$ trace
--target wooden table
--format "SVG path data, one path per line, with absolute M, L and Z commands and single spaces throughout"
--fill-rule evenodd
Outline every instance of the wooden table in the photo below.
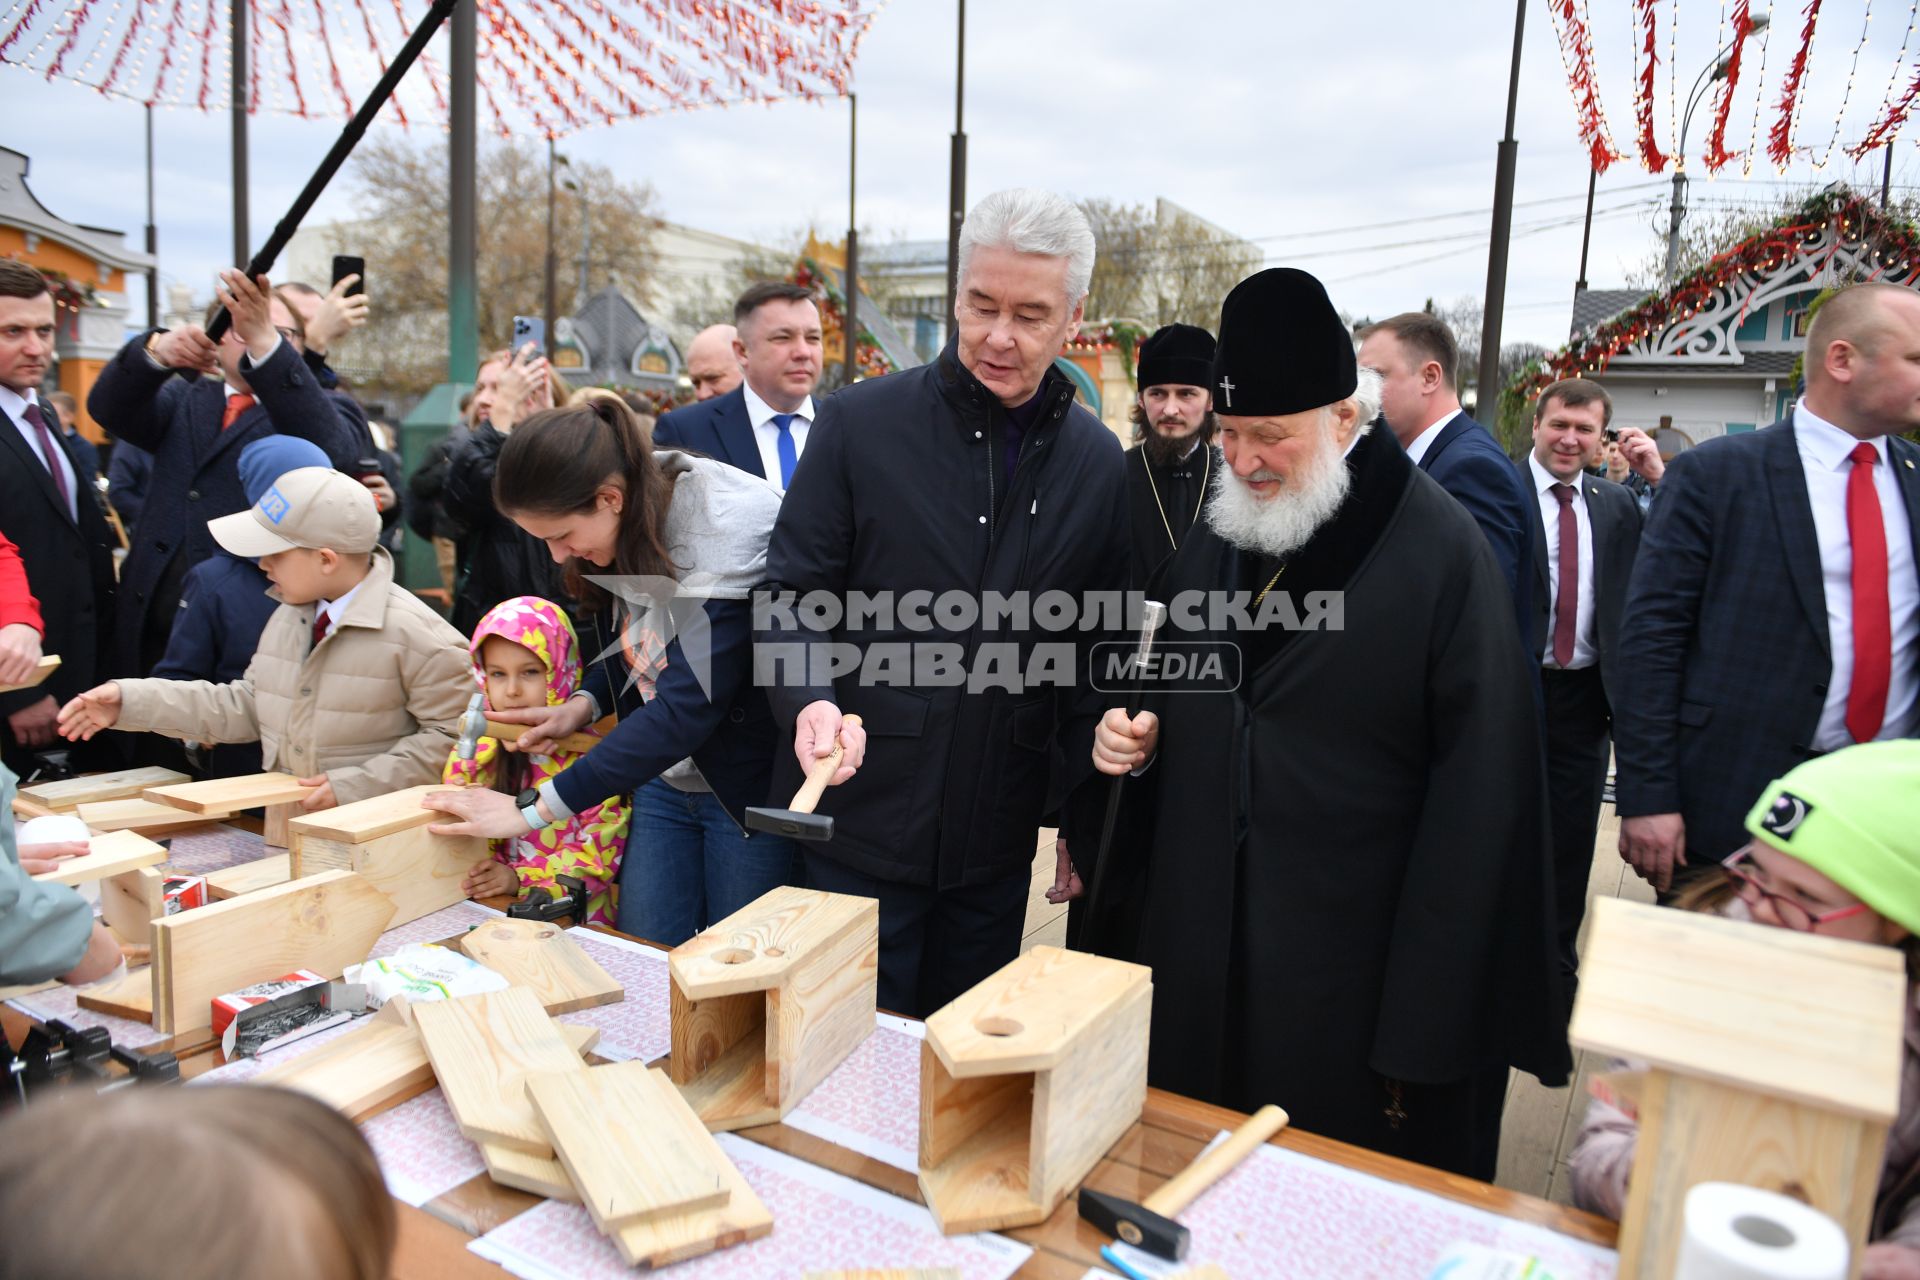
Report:
M 400 1228 L 393 1270 L 394 1280 L 432 1280 L 506 1276 L 505 1269 L 466 1250 L 467 1243 L 541 1202 L 539 1197 L 502 1187 L 482 1173 L 418 1209 L 395 1201 Z M 1550 1202 L 1289 1128 L 1273 1139 L 1274 1145 L 1606 1247 L 1615 1245 L 1617 1223 Z M 1245 1117 L 1237 1112 L 1150 1088 L 1142 1116 L 1092 1171 L 1085 1184 L 1138 1202 L 1189 1163 L 1219 1130 L 1235 1128 Z M 1015 1274 L 1023 1280 L 1080 1280 L 1109 1240 L 1082 1220 L 1070 1195 L 1044 1224 L 1002 1233 L 1031 1246 L 1035 1253 Z M 922 1202 L 914 1175 L 780 1123 L 739 1131 L 741 1136 L 916 1203 Z M 205 1029 L 149 1047 L 174 1051 L 185 1079 L 222 1065 L 216 1040 Z M 12 1036 L 26 1020 L 14 1010 L 0 1009 Z M 428 1085 L 393 1100 L 384 1111 L 434 1086 Z

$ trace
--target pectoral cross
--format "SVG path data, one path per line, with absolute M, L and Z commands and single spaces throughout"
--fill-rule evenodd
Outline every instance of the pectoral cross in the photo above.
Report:
M 1232 408 L 1231 394 L 1234 388 L 1229 376 L 1221 379 L 1219 384 L 1225 396 L 1225 407 Z

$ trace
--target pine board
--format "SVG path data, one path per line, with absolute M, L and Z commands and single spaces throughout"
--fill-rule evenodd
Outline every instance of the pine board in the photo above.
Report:
M 526 1084 L 530 1077 L 546 1073 L 587 1070 L 576 1052 L 558 1035 L 534 992 L 524 988 L 509 989 L 414 1006 L 414 1021 L 456 1121 L 470 1141 L 492 1143 L 538 1156 L 552 1157 L 554 1150 L 528 1098 Z
M 435 836 L 424 825 L 356 844 L 296 832 L 290 855 L 290 874 L 298 878 L 331 867 L 354 870 L 395 903 L 395 927 L 465 900 L 464 879 L 473 866 L 489 857 L 487 842 L 479 837 Z
M 507 978 L 510 983 L 534 990 L 548 1014 L 564 1013 L 623 1001 L 625 988 L 554 923 L 504 919 L 484 924 L 464 935 L 459 944 L 467 956 Z
M 18 683 L 0 683 L 0 694 L 39 686 L 57 670 L 61 664 L 59 655 L 42 655 L 35 669 L 25 681 Z
M 540 1157 L 489 1143 L 479 1143 L 478 1147 L 490 1178 L 500 1185 L 555 1200 L 578 1202 L 580 1197 L 559 1160 L 552 1157 Z
M 529 1077 L 525 1088 L 567 1174 L 603 1234 L 640 1223 L 723 1205 L 728 1195 L 718 1171 L 719 1154 L 702 1126 L 695 1141 L 673 1112 L 690 1110 L 669 1081 L 653 1076 L 641 1061 L 628 1061 L 577 1071 Z
M 154 1029 L 176 1034 L 211 1026 L 210 1000 L 240 987 L 305 968 L 337 978 L 346 966 L 363 961 L 394 914 L 391 901 L 359 876 L 347 871 L 331 871 L 153 921 Z
M 409 788 L 311 814 L 297 816 L 289 822 L 289 836 L 309 836 L 356 844 L 439 821 L 444 815 L 421 807 L 420 801 L 424 796 L 448 790 L 447 784 L 433 784 Z
M 773 1230 L 773 1218 L 744 1178 L 706 1132 L 689 1106 L 672 1109 L 689 1142 L 700 1139 L 711 1144 L 721 1177 L 729 1196 L 721 1206 L 623 1228 L 611 1236 L 627 1264 L 658 1267 L 765 1236 Z M 655 1068 L 654 1074 L 660 1085 L 671 1087 L 664 1073 Z
M 301 786 L 293 775 L 273 772 L 147 788 L 141 793 L 146 799 L 205 815 L 228 814 L 242 810 L 302 800 L 313 788 Z
M 158 767 L 142 767 L 25 786 L 18 791 L 22 797 L 56 811 L 72 809 L 82 803 L 99 802 L 138 796 L 150 788 L 191 782 L 188 776 L 175 770 Z
M 280 853 L 211 873 L 205 877 L 210 897 L 215 900 L 223 900 L 286 883 L 290 878 L 290 854 Z
M 192 813 L 137 797 L 116 800 L 86 803 L 76 806 L 74 813 L 95 832 L 130 830 L 146 833 L 167 832 L 218 821 L 231 816 L 227 814 L 205 815 Z
M 54 870 L 33 877 L 36 881 L 70 886 L 103 879 L 165 862 L 168 855 L 164 847 L 133 831 L 117 831 L 91 837 L 88 854 L 61 862 Z
M 80 1008 L 140 1022 L 152 1022 L 152 981 L 147 965 L 131 969 L 117 982 L 109 986 L 79 990 L 75 995 Z
M 1150 970 L 1143 966 L 1049 946 L 1036 946 L 985 979 L 927 1019 L 927 1043 L 934 1048 L 947 1070 L 955 1077 L 1046 1070 L 1058 1065 L 1069 1048 L 1113 1007 L 1150 982 Z
M 164 877 L 161 871 L 153 867 L 144 867 L 100 880 L 101 916 L 121 942 L 128 945 L 151 945 L 151 921 L 165 914 Z

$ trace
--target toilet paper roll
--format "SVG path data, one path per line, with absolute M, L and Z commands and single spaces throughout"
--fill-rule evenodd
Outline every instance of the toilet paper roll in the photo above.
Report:
M 1832 1218 L 1784 1195 L 1733 1183 L 1701 1183 L 1688 1190 L 1684 1205 L 1684 1233 L 1674 1274 L 1675 1280 L 1845 1280 L 1849 1270 L 1850 1249 L 1846 1236 Z

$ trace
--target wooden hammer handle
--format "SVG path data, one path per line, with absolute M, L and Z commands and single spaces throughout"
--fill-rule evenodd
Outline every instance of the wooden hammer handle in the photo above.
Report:
M 1255 1113 L 1229 1136 L 1227 1140 L 1204 1155 L 1149 1196 L 1142 1204 L 1145 1209 L 1166 1218 L 1176 1217 L 1202 1193 L 1288 1124 L 1288 1114 L 1276 1105 L 1268 1104 Z
M 832 777 L 839 767 L 844 753 L 844 745 L 837 734 L 831 754 L 816 761 L 802 786 L 795 795 L 789 807 L 792 812 L 811 814 Z M 842 728 L 861 725 L 861 717 L 855 713 L 844 716 Z

